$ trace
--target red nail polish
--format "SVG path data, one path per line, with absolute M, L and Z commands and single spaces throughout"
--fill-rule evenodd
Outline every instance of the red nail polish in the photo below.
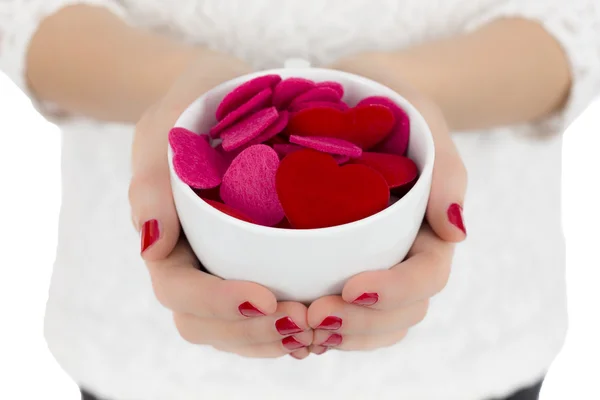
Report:
M 449 222 L 461 230 L 465 235 L 467 234 L 463 219 L 463 210 L 461 206 L 456 203 L 450 205 L 447 211 L 447 214 Z
M 249 302 L 243 302 L 238 308 L 239 311 L 243 316 L 248 317 L 253 317 L 264 316 L 265 314 L 259 310 Z
M 153 219 L 145 222 L 142 227 L 141 232 L 141 251 L 142 253 L 155 243 L 160 237 L 159 225 L 157 220 Z
M 282 335 L 289 335 L 302 332 L 302 330 L 296 325 L 292 319 L 288 317 L 284 317 L 276 321 L 275 325 L 278 332 Z
M 336 330 L 342 327 L 342 319 L 338 317 L 332 316 L 327 316 L 329 317 L 325 318 L 317 328 L 317 329 L 332 330 Z
M 305 346 L 305 345 L 296 340 L 293 336 L 285 337 L 282 341 L 283 346 L 287 349 L 291 351 L 294 351 L 307 346 Z
M 330 335 L 328 339 L 320 345 L 323 346 L 328 347 L 339 346 L 342 342 L 343 340 L 342 335 L 336 333 L 331 335 Z
M 358 305 L 365 306 L 369 306 L 373 305 L 377 303 L 379 299 L 379 295 L 376 293 L 363 293 L 362 295 L 357 298 L 353 301 L 353 304 Z

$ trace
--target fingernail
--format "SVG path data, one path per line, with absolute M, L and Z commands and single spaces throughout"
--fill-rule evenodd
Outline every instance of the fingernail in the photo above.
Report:
M 339 346 L 342 342 L 343 340 L 342 335 L 336 333 L 331 335 L 330 335 L 328 339 L 320 345 L 326 347 L 330 347 Z
M 461 206 L 456 203 L 450 205 L 447 211 L 447 214 L 449 222 L 461 230 L 465 235 L 467 234 L 463 219 L 463 210 Z
M 142 253 L 155 243 L 159 239 L 160 235 L 159 226 L 158 221 L 154 219 L 147 221 L 143 224 L 141 231 L 141 251 Z
M 357 298 L 353 301 L 353 304 L 358 305 L 365 306 L 369 306 L 373 305 L 377 303 L 379 299 L 379 295 L 376 293 L 363 293 L 362 295 Z
M 249 302 L 243 302 L 238 308 L 239 311 L 243 316 L 248 317 L 253 317 L 264 316 L 265 314 L 258 309 Z
M 320 346 L 316 346 L 315 350 L 312 352 L 317 355 L 321 355 L 327 352 L 328 348 L 326 347 Z
M 332 330 L 336 330 L 342 327 L 342 319 L 338 317 L 332 316 L 327 316 L 329 317 L 325 318 L 317 328 L 317 329 Z
M 292 336 L 291 336 L 284 338 L 282 341 L 283 346 L 287 349 L 291 351 L 297 350 L 306 346 L 298 341 Z
M 292 319 L 288 317 L 284 317 L 276 321 L 275 325 L 278 332 L 282 335 L 289 335 L 302 332 L 302 330 L 296 325 Z

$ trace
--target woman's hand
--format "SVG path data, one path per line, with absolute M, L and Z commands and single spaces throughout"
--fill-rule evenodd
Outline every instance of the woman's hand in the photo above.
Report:
M 449 277 L 455 242 L 463 241 L 467 235 L 462 215 L 462 207 L 467 181 L 466 170 L 449 134 L 446 122 L 439 108 L 431 101 L 403 81 L 401 76 L 373 68 L 375 64 L 372 59 L 363 62 L 361 57 L 353 61 L 339 62 L 334 67 L 378 80 L 392 87 L 410 101 L 423 115 L 432 131 L 435 144 L 435 164 L 433 173 L 431 193 L 426 213 L 426 219 L 405 261 L 388 270 L 364 272 L 349 279 L 345 285 L 341 296 L 326 296 L 312 303 L 308 310 L 308 324 L 315 329 L 312 352 L 319 354 L 332 347 L 343 350 L 367 350 L 393 345 L 405 336 L 408 328 L 415 325 L 425 318 L 430 298 L 444 288 Z
M 249 357 L 277 357 L 292 353 L 297 358 L 307 357 L 313 334 L 306 321 L 307 309 L 303 304 L 288 302 L 277 303 L 275 296 L 267 289 L 255 283 L 219 279 L 199 269 L 199 263 L 185 239 L 180 233 L 180 225 L 172 197 L 167 155 L 168 133 L 178 117 L 190 103 L 203 93 L 221 83 L 252 71 L 244 63 L 232 57 L 212 52 L 204 51 L 176 81 L 165 97 L 149 109 L 137 124 L 133 146 L 133 176 L 129 192 L 134 226 L 141 232 L 141 253 L 149 270 L 155 294 L 161 304 L 172 311 L 177 328 L 182 337 L 191 343 L 209 345 L 221 350 Z

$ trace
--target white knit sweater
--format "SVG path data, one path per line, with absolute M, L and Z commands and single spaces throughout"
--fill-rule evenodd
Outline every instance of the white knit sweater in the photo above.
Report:
M 541 377 L 561 348 L 566 331 L 565 262 L 560 210 L 561 131 L 600 90 L 600 4 L 595 0 L 278 0 L 177 0 L 96 0 L 83 2 L 105 5 L 135 25 L 157 30 L 194 42 L 202 42 L 250 61 L 257 68 L 279 67 L 287 57 L 302 57 L 319 66 L 348 53 L 370 49 L 391 50 L 473 29 L 495 18 L 513 15 L 538 19 L 568 52 L 575 85 L 564 113 L 535 125 L 474 133 L 456 133 L 454 137 L 469 172 L 469 190 L 464 209 L 470 238 L 459 246 L 447 289 L 433 299 L 428 317 L 397 346 L 372 352 L 331 352 L 299 362 L 289 357 L 273 360 L 244 359 L 205 347 L 190 345 L 178 336 L 169 313 L 155 301 L 147 273 L 138 253 L 139 239 L 131 227 L 127 197 L 132 127 L 71 118 L 58 120 L 63 133 L 63 197 L 58 250 L 47 310 L 46 337 L 53 354 L 74 380 L 98 394 L 114 400 L 281 399 L 342 398 L 350 399 L 475 400 L 504 395 Z M 27 45 L 41 18 L 74 0 L 6 0 L 0 3 L 0 66 L 27 93 L 23 72 Z M 540 131 L 557 133 L 542 141 L 534 136 Z M 48 106 L 36 103 L 42 111 L 49 112 Z

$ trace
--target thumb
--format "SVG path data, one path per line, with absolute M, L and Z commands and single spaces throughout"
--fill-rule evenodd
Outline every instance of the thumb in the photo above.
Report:
M 467 174 L 466 169 L 448 130 L 443 114 L 433 105 L 425 110 L 420 110 L 427 121 L 433 135 L 435 147 L 435 161 L 433 171 L 431 192 L 426 212 L 426 218 L 429 224 L 438 236 L 444 240 L 452 242 L 459 242 L 465 239 L 467 234 L 463 216 L 463 206 L 467 183 Z
M 180 226 L 172 195 L 169 169 L 168 164 L 168 133 L 178 116 L 170 115 L 158 106 L 152 106 L 140 120 L 136 126 L 132 152 L 132 170 L 133 174 L 129 189 L 129 198 L 134 225 L 140 234 L 140 250 L 143 258 L 148 262 L 165 258 L 173 251 L 180 234 Z

